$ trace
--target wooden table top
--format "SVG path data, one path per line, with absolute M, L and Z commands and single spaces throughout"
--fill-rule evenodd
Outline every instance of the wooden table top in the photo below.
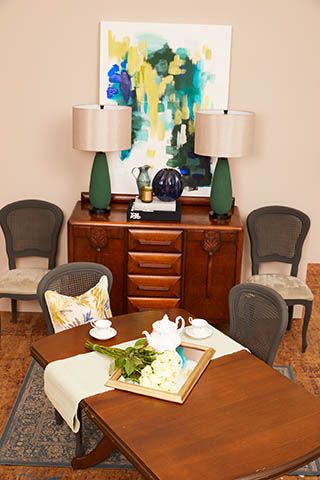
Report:
M 295 384 L 246 351 L 242 351 L 212 361 L 183 405 L 177 404 L 116 390 L 87 398 L 82 403 L 91 418 L 136 467 L 149 479 L 174 480 L 193 480 L 205 478 L 224 480 L 239 479 L 263 479 L 276 478 L 282 474 L 293 470 L 320 456 L 320 402 L 303 388 Z M 89 337 L 89 324 L 38 340 L 31 348 L 32 356 L 43 366 L 52 361 L 85 352 L 84 343 Z M 113 318 L 113 324 L 118 331 L 117 337 L 99 344 L 110 345 L 140 337 L 143 329 L 150 328 L 152 322 L 160 318 L 163 312 L 158 310 L 124 315 Z M 181 314 L 186 320 L 190 314 L 180 308 L 170 311 L 171 320 Z

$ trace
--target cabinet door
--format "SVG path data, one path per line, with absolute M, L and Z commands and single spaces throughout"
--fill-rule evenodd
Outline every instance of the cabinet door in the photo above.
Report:
M 188 310 L 198 317 L 207 319 L 212 323 L 219 323 L 228 321 L 228 295 L 230 290 L 236 281 L 236 269 L 238 232 L 218 231 L 205 231 L 204 230 L 185 231 L 185 249 L 184 256 L 185 260 L 184 267 L 184 290 L 183 305 L 186 310 Z
M 102 264 L 108 267 L 111 271 L 113 275 L 113 284 L 110 297 L 111 304 L 111 308 L 113 315 L 118 315 L 126 312 L 125 283 L 126 267 L 125 232 L 123 228 L 114 227 L 96 226 L 91 227 L 87 226 L 73 226 L 69 232 L 70 237 L 69 240 L 69 262 L 84 261 L 94 262 Z

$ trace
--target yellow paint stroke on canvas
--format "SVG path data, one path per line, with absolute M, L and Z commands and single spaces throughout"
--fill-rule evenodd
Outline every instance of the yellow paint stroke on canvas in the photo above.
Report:
M 193 110 L 194 118 L 196 113 L 200 108 L 200 105 L 198 103 L 194 103 L 193 108 Z
M 206 110 L 210 108 L 210 100 L 208 96 L 206 94 L 203 98 L 201 106 L 201 109 Z
M 162 141 L 165 137 L 165 126 L 163 121 L 159 118 L 158 107 L 159 102 L 165 91 L 167 85 L 173 82 L 173 75 L 167 75 L 159 84 L 156 69 L 155 71 L 149 63 L 145 62 L 141 65 L 139 82 L 136 88 L 137 100 L 140 104 L 144 103 L 146 94 L 148 106 L 148 113 L 150 124 L 150 135 Z
M 195 131 L 195 127 L 194 122 L 193 120 L 189 119 L 187 127 L 187 130 L 189 135 L 193 135 Z
M 181 111 L 183 121 L 189 119 L 190 115 L 190 113 L 188 103 L 188 97 L 189 96 L 185 95 L 183 97 L 183 105 Z
M 178 125 L 182 123 L 182 114 L 181 110 L 180 110 L 177 108 L 174 114 L 174 121 L 175 125 Z
M 136 95 L 138 104 L 142 105 L 144 102 L 145 89 L 144 88 L 144 68 L 145 64 L 142 64 L 139 72 L 133 77 L 131 79 L 132 89 L 135 85 L 136 91 Z
M 158 140 L 163 141 L 165 140 L 165 125 L 163 121 L 158 121 L 157 130 L 157 136 Z
M 171 75 L 169 75 L 162 79 L 162 80 L 159 85 L 159 98 L 164 95 L 167 85 L 173 82 L 174 77 Z
M 130 44 L 130 40 L 129 37 L 123 37 L 122 41 L 117 41 L 111 30 L 108 30 L 108 56 L 111 58 L 116 58 L 119 64 L 120 63 L 122 58 L 124 58 L 125 55 L 128 49 Z
M 181 69 L 181 66 L 184 65 L 185 61 L 181 59 L 179 55 L 174 55 L 174 59 L 169 63 L 168 73 L 171 75 L 180 75 L 185 73 L 185 70 Z
M 147 47 L 146 42 L 140 41 L 142 42 L 139 42 L 138 46 L 130 46 L 128 50 L 128 58 L 127 69 L 128 73 L 131 77 L 138 73 L 140 70 L 147 57 Z
M 143 68 L 144 74 L 144 86 L 145 92 L 147 96 L 149 117 L 150 123 L 150 133 L 153 137 L 157 136 L 158 124 L 158 110 L 159 94 L 159 90 L 160 86 L 156 81 L 157 74 L 150 64 L 146 63 Z
M 204 55 L 206 60 L 211 60 L 212 58 L 212 50 L 206 45 L 204 45 L 202 49 Z
M 156 150 L 148 148 L 146 152 L 146 155 L 150 158 L 154 158 L 156 153 Z

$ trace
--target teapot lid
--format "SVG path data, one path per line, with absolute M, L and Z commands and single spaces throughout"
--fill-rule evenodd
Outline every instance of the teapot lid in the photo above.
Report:
M 153 328 L 159 331 L 168 331 L 174 329 L 176 330 L 177 328 L 175 322 L 169 320 L 169 318 L 167 314 L 165 314 L 162 319 L 157 321 L 153 323 Z

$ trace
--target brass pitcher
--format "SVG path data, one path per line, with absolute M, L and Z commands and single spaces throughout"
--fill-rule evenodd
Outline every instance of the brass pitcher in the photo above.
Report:
M 138 167 L 134 167 L 131 172 L 134 177 L 136 180 L 137 185 L 139 194 L 139 199 L 141 196 L 141 191 L 142 187 L 151 185 L 151 180 L 148 171 L 151 167 L 152 166 L 146 165 Z M 139 169 L 139 173 L 135 171 Z

